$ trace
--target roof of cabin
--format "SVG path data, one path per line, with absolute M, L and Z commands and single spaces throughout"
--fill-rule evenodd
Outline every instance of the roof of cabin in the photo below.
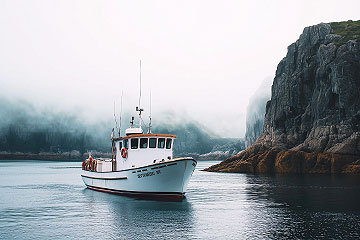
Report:
M 116 141 L 117 140 L 127 139 L 137 137 L 165 137 L 176 138 L 176 135 L 164 134 L 132 134 L 132 135 L 121 137 L 116 138 L 112 138 L 112 140 Z

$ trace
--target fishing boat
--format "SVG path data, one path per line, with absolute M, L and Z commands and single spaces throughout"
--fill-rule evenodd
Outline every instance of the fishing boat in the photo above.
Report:
M 144 111 L 140 106 L 140 99 L 138 108 L 137 106 L 135 111 L 139 112 L 139 125 L 135 126 L 133 116 L 130 122 L 130 127 L 125 130 L 125 135 L 120 137 L 120 129 L 118 132 L 119 136 L 116 138 L 113 130 L 111 139 L 112 143 L 112 159 L 95 159 L 90 155 L 82 164 L 82 172 L 81 176 L 84 183 L 89 189 L 110 193 L 144 198 L 157 199 L 180 200 L 184 198 L 188 183 L 198 162 L 191 157 L 173 158 L 173 147 L 176 136 L 168 134 L 155 134 L 151 132 L 151 116 L 147 132 L 143 133 L 142 122 L 142 111 Z

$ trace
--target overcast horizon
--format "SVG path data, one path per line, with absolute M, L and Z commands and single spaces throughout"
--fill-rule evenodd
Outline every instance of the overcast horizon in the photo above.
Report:
M 160 123 L 162 118 L 179 122 L 185 120 L 198 122 L 222 137 L 244 137 L 247 104 L 264 79 L 275 75 L 277 65 L 286 54 L 288 46 L 297 40 L 305 27 L 323 22 L 359 20 L 360 2 L 351 0 L 335 1 L 265 1 L 72 1 L 68 0 L 56 1 L 19 1 L 1 0 L 0 5 L 0 73 L 1 97 L 13 100 L 24 100 L 41 108 L 64 112 L 77 113 L 94 121 L 112 119 L 114 99 L 119 113 L 122 91 L 124 112 L 134 112 L 138 102 L 139 88 L 139 60 L 142 59 L 142 106 L 145 110 L 143 119 L 147 122 L 149 111 L 149 93 L 152 92 L 152 114 L 155 122 Z

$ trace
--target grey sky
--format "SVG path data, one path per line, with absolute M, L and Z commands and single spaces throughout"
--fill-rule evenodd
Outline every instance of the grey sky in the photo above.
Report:
M 35 1 L 0 0 L 0 82 L 1 96 L 24 99 L 45 107 L 56 108 L 60 111 L 79 112 L 84 116 L 94 120 L 112 118 L 114 98 L 120 103 L 121 90 L 124 91 L 124 109 L 133 110 L 137 104 L 139 71 L 139 58 L 143 61 L 143 104 L 146 116 L 149 110 L 148 103 L 150 88 L 152 92 L 152 105 L 154 124 L 159 122 L 164 113 L 169 112 L 179 117 L 178 121 L 188 118 L 201 122 L 220 136 L 229 137 L 243 137 L 245 130 L 245 115 L 248 102 L 264 78 L 275 74 L 277 64 L 286 55 L 287 47 L 298 38 L 304 27 L 322 22 L 327 22 L 359 19 L 360 2 L 344 0 L 340 1 L 319 0 L 299 1 L 272 1 L 266 0 L 232 1 L 76 1 L 58 0 Z

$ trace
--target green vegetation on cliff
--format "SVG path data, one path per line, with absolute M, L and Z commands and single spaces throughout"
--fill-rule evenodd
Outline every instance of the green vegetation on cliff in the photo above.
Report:
M 355 21 L 349 20 L 350 21 L 342 22 L 334 22 L 330 23 L 330 25 L 332 29 L 332 33 L 335 34 L 339 35 L 343 37 L 340 41 L 335 44 L 339 46 L 343 44 L 350 40 L 360 40 L 360 19 L 359 21 Z

